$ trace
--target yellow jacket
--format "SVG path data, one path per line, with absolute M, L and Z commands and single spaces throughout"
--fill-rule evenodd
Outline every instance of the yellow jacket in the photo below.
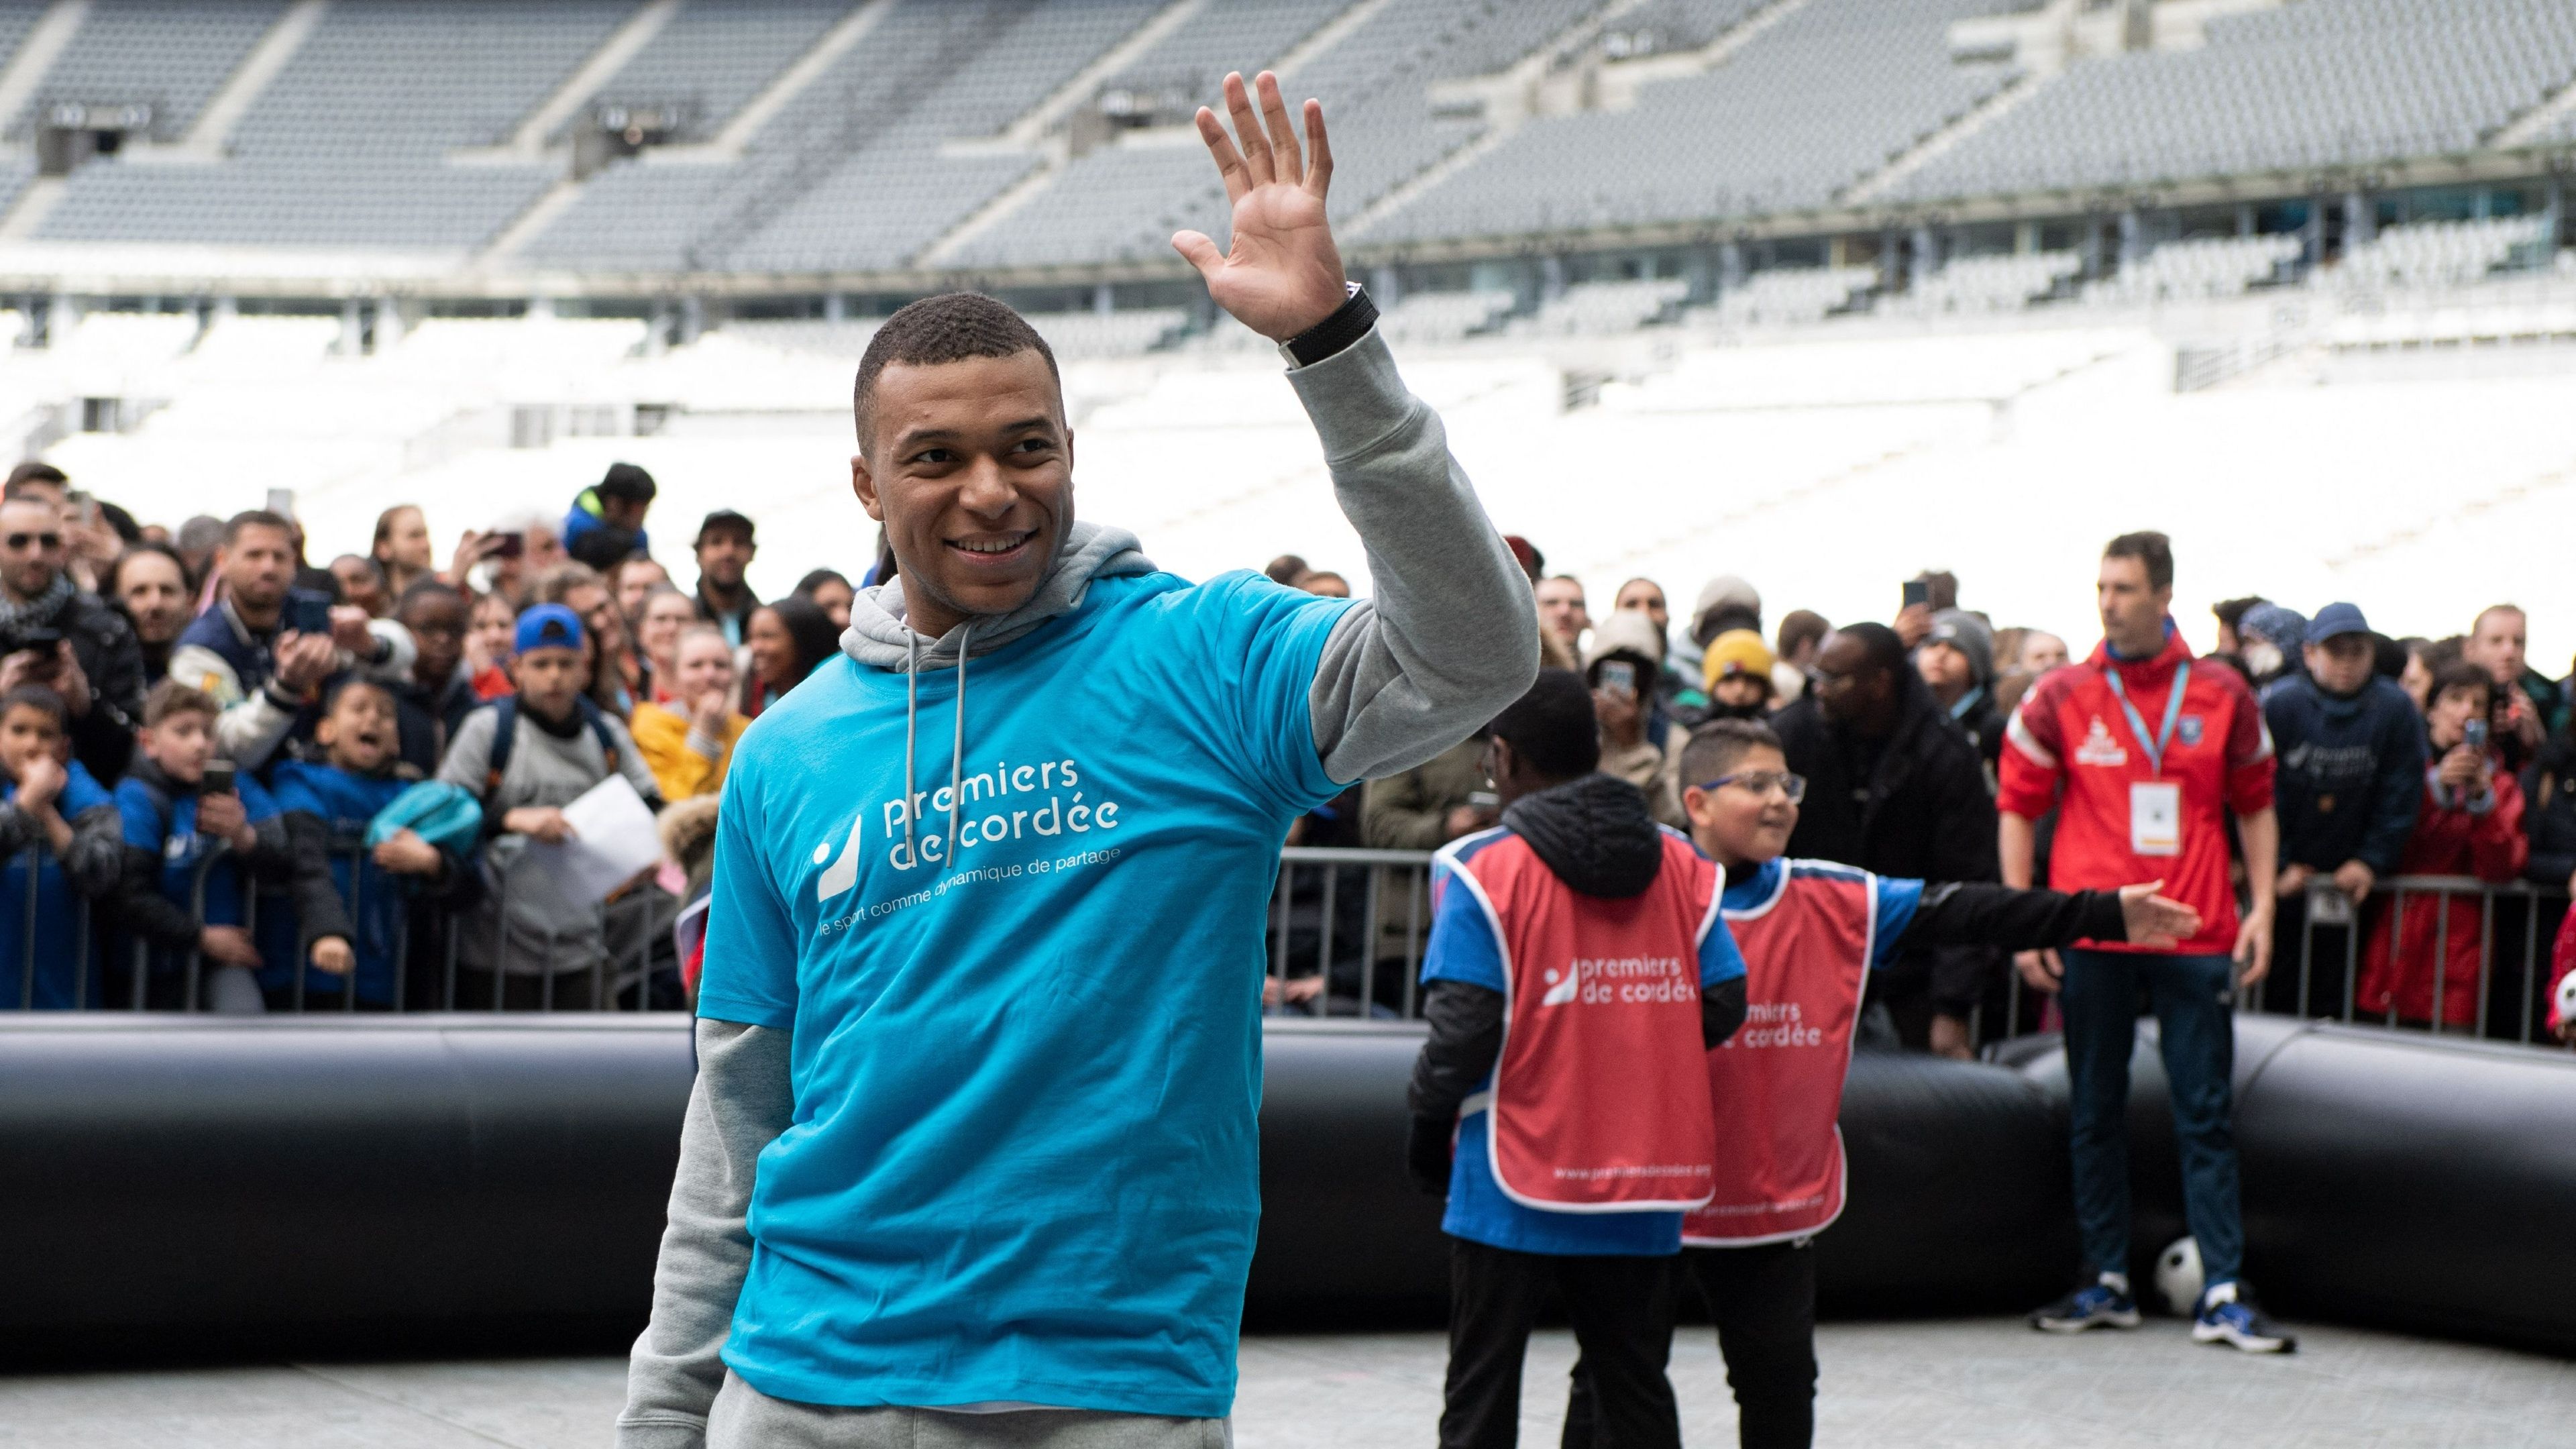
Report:
M 718 753 L 711 758 L 690 745 L 690 716 L 664 706 L 649 703 L 637 705 L 628 724 L 638 750 L 657 783 L 665 803 L 718 793 L 736 741 L 752 721 L 737 712 L 728 715 Z

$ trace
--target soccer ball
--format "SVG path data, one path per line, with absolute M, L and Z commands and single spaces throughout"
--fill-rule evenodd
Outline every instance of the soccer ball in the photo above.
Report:
M 2204 1288 L 2204 1268 L 2196 1240 L 2187 1236 L 2172 1242 L 2158 1254 L 2154 1271 L 2154 1280 L 2157 1291 L 2171 1312 L 2178 1316 L 2190 1316 Z
M 2576 971 L 2571 971 L 2567 976 L 2561 979 L 2556 990 L 2555 1002 L 2561 1022 L 2576 1022 Z

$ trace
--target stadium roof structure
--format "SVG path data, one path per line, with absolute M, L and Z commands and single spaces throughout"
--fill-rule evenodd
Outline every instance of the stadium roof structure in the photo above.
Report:
M 2576 9 L 2559 0 L 1492 0 L 322 0 L 0 0 L 0 292 L 190 296 L 713 297 L 1186 280 L 1166 238 L 1182 226 L 1224 234 L 1222 193 L 1187 120 L 1226 69 L 1277 68 L 1290 91 L 1322 97 L 1336 129 L 1336 219 L 1355 264 L 1441 264 L 2065 220 L 2451 187 L 2534 183 L 2555 212 L 2559 177 L 2576 166 Z

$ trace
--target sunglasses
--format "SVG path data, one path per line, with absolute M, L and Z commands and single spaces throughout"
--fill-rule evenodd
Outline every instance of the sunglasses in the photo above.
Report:
M 1757 795 L 1766 795 L 1776 787 L 1793 806 L 1802 800 L 1808 783 L 1804 777 L 1787 771 L 1748 771 L 1726 775 L 1699 785 L 1703 791 L 1713 791 L 1726 785 L 1734 785 Z
M 8 533 L 1 541 L 10 551 L 24 551 L 32 545 L 44 550 L 51 550 L 61 547 L 64 540 L 60 532 L 25 533 Z

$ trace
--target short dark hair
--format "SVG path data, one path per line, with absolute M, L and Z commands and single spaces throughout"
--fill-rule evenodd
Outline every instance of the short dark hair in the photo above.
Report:
M 106 593 L 112 601 L 121 591 L 121 579 L 126 566 L 138 556 L 153 555 L 167 559 L 176 567 L 181 577 L 183 590 L 193 594 L 201 582 L 175 548 L 167 544 L 139 541 L 124 548 L 113 562 L 104 581 Z
M 0 695 L 0 717 L 15 707 L 34 709 L 49 715 L 58 731 L 69 732 L 69 713 L 63 697 L 50 687 L 36 684 L 21 684 Z
M 650 504 L 657 495 L 657 485 L 649 472 L 640 466 L 625 462 L 612 462 L 595 490 L 604 500 L 610 498 Z
M 1777 634 L 1777 653 L 1784 658 L 1796 652 L 1810 642 L 1819 641 L 1831 632 L 1830 622 L 1823 616 L 1811 610 L 1797 609 L 1782 617 Z
M 1516 755 L 1541 774 L 1556 779 L 1571 779 L 1591 773 L 1599 764 L 1599 727 L 1590 692 L 1580 675 L 1565 669 L 1542 668 L 1527 692 L 1493 719 L 1486 733 L 1509 743 Z
M 818 568 L 811 571 L 800 579 L 791 592 L 796 597 L 810 599 L 815 590 L 828 583 L 836 583 L 855 592 L 855 587 L 843 573 L 830 568 Z
M 2244 596 L 2244 597 L 2225 600 L 2212 605 L 2211 612 L 2220 624 L 2231 631 L 2240 629 L 2243 615 L 2255 606 L 2270 602 L 2261 596 Z
M 1282 554 L 1265 566 L 1264 573 L 1272 582 L 1291 587 L 1298 578 L 1310 571 L 1306 560 L 1296 554 Z
M 68 475 L 58 467 L 38 460 L 28 460 L 16 465 L 7 476 L 5 486 L 0 492 L 15 496 L 21 484 L 32 483 L 68 489 L 70 481 Z
M 285 533 L 292 541 L 296 531 L 294 523 L 283 515 L 266 509 L 254 509 L 238 512 L 224 523 L 221 538 L 222 545 L 228 548 L 236 545 L 243 530 L 254 527 L 272 528 Z
M 397 699 L 392 686 L 382 679 L 352 670 L 344 672 L 327 684 L 321 698 L 321 712 L 327 715 L 334 709 L 341 698 L 354 688 L 372 689 L 382 694 L 391 702 Z
M 405 589 L 396 602 L 394 611 L 397 616 L 416 605 L 446 599 L 453 599 L 461 604 L 469 602 L 462 591 L 434 576 L 416 581 Z
M 1874 622 L 1861 622 L 1844 626 L 1838 633 L 1861 641 L 1867 663 L 1871 668 L 1896 673 L 1907 669 L 1909 652 L 1901 639 L 1890 626 Z
M 184 713 L 203 714 L 211 719 L 220 716 L 223 708 L 211 693 L 174 679 L 165 679 L 150 691 L 145 700 L 144 723 L 146 727 L 155 727 L 174 715 Z
M 2427 701 L 2428 706 L 2452 690 L 2474 688 L 2482 693 L 2486 701 L 2484 708 L 2493 709 L 2498 687 L 2490 674 L 2483 666 L 2455 660 L 2435 671 Z
M 1051 349 L 1040 334 L 1012 308 L 991 296 L 974 292 L 955 292 L 920 299 L 896 311 L 874 333 L 857 368 L 853 394 L 854 419 L 859 447 L 864 456 L 873 446 L 874 391 L 880 374 L 887 365 L 937 366 L 979 358 L 1007 358 L 1029 350 L 1038 353 L 1061 388 L 1061 373 Z
M 1683 787 L 1702 785 L 1727 773 L 1750 751 L 1761 746 L 1780 751 L 1784 747 L 1777 733 L 1768 725 L 1754 720 L 1723 718 L 1706 722 L 1691 733 L 1678 763 Z
M 2173 580 L 2173 560 L 2168 535 L 2155 531 L 2138 531 L 2117 536 L 2104 547 L 2103 558 L 2134 558 L 2141 561 L 2147 573 L 2150 588 L 2157 590 L 2169 588 Z

